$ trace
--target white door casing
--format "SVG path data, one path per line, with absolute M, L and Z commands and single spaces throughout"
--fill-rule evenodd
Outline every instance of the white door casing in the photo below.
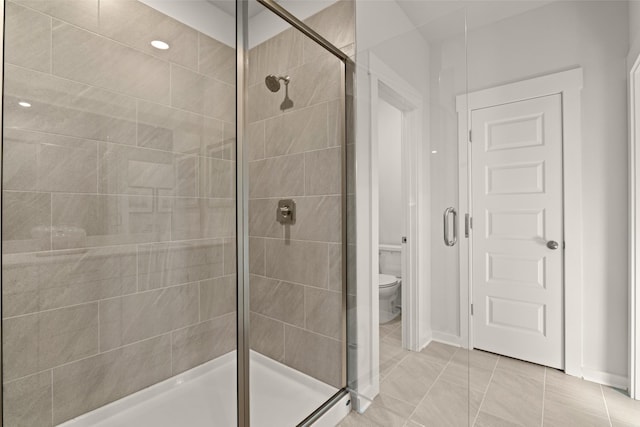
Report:
M 566 374 L 597 381 L 602 377 L 594 375 L 583 366 L 583 334 L 582 321 L 583 315 L 582 292 L 583 251 L 582 244 L 582 157 L 581 134 L 581 92 L 583 85 L 583 69 L 579 67 L 570 70 L 558 72 L 463 94 L 456 97 L 456 110 L 458 114 L 459 182 L 459 206 L 462 213 L 474 214 L 470 205 L 472 183 L 470 169 L 472 144 L 469 138 L 470 112 L 481 108 L 505 104 L 559 93 L 562 98 L 563 146 L 563 201 L 565 218 L 564 227 L 564 369 Z M 475 229 L 468 239 L 460 239 L 460 294 L 461 342 L 474 348 L 474 335 L 471 327 L 470 298 L 473 288 L 471 255 L 471 248 Z M 464 228 L 464 215 L 460 215 L 460 228 Z
M 560 369 L 564 368 L 563 345 L 563 226 L 562 203 L 562 130 L 561 95 L 555 94 L 471 111 L 472 151 L 472 200 L 474 224 L 472 248 L 474 345 L 477 348 Z

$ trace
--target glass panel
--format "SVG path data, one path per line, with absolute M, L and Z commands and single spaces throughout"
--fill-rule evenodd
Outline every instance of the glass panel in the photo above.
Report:
M 105 0 L 33 1 L 6 2 L 4 93 L 2 282 L 4 426 L 221 425 L 235 424 L 235 354 L 236 330 L 235 296 L 235 21 L 233 8 L 227 13 L 204 1 Z
M 467 82 L 465 5 L 458 2 L 435 1 L 409 2 L 356 2 L 357 32 L 357 174 L 358 278 L 357 373 L 350 373 L 350 378 L 357 380 L 358 399 L 356 403 L 364 415 L 350 415 L 356 425 L 375 424 L 382 415 L 389 425 L 439 425 L 466 426 L 469 421 L 469 406 L 477 405 L 473 394 L 469 400 L 468 353 L 465 349 L 466 322 L 461 321 L 460 262 L 465 221 L 458 187 L 466 184 L 466 176 L 460 177 L 458 151 L 468 135 L 464 111 L 458 123 L 457 102 L 464 106 Z M 370 324 L 372 317 L 380 324 Z
M 345 348 L 344 298 L 342 273 L 343 249 L 343 223 L 344 91 L 344 66 L 340 60 L 255 2 L 256 12 L 250 23 L 248 128 L 249 146 L 249 238 L 251 313 L 251 425 L 297 425 L 346 384 L 343 375 Z M 341 23 L 345 8 L 332 6 L 320 12 L 330 22 Z

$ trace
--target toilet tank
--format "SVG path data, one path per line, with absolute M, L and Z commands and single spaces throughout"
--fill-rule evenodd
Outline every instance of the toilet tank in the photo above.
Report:
M 400 245 L 379 245 L 379 263 L 380 273 L 392 275 L 400 278 L 402 274 L 402 264 L 401 251 L 402 249 Z

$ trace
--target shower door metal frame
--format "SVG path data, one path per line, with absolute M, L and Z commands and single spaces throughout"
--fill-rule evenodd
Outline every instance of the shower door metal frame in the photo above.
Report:
M 236 0 L 236 183 L 237 296 L 237 427 L 250 427 L 250 304 L 248 224 L 249 194 L 247 122 L 248 102 L 248 58 L 249 54 L 248 37 L 248 0 Z M 342 323 L 341 374 L 342 388 L 300 423 L 299 427 L 310 426 L 350 392 L 347 389 L 347 261 L 347 152 L 346 147 L 352 126 L 349 104 L 353 101 L 347 94 L 353 94 L 354 85 L 355 65 L 349 56 L 273 0 L 256 0 L 262 5 L 339 59 L 342 63 L 341 72 L 341 95 L 344 102 L 342 106 L 343 123 L 341 147 L 342 151 L 341 173 L 342 207 L 342 300 L 341 319 Z

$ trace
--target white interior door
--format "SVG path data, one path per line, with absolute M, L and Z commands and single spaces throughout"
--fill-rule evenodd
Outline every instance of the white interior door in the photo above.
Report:
M 473 347 L 560 369 L 564 369 L 563 342 L 563 256 L 562 133 L 561 95 L 557 94 L 474 110 L 471 115 L 473 238 L 472 244 L 473 330 Z

